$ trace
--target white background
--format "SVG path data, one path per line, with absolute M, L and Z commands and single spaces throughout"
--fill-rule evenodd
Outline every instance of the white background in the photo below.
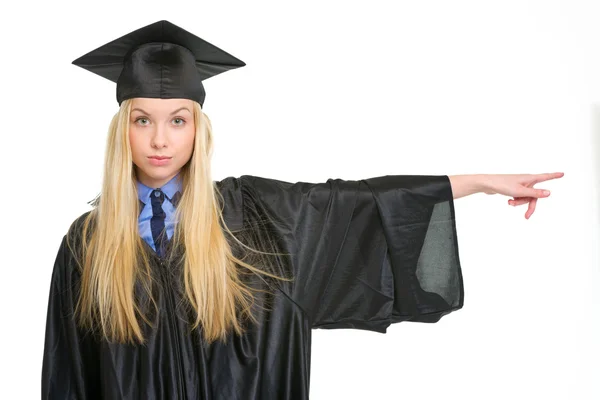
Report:
M 246 66 L 206 80 L 205 111 L 212 120 L 215 136 L 214 179 L 249 174 L 290 181 L 320 182 L 329 178 L 358 179 L 395 174 L 452 174 L 565 172 L 565 178 L 536 186 L 552 190 L 529 221 L 524 218 L 526 207 L 508 207 L 506 196 L 478 194 L 456 200 L 457 226 L 466 293 L 464 308 L 433 324 L 406 323 L 391 325 L 386 335 L 358 330 L 313 331 L 311 399 L 598 399 L 600 317 L 599 306 L 598 209 L 600 109 L 600 2 L 586 1 L 326 1 L 251 1 L 129 2 L 13 2 L 2 9 L 2 108 L 2 254 L 0 354 L 0 399 L 39 399 L 43 341 L 51 269 L 62 237 L 73 219 L 90 209 L 87 204 L 100 190 L 105 139 L 110 119 L 117 110 L 115 84 L 71 64 L 74 59 L 137 28 L 165 19 L 190 31 L 246 62 Z

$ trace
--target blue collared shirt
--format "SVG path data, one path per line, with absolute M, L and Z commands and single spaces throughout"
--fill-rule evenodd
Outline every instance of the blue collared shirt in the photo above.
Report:
M 151 188 L 136 180 L 137 185 L 138 197 L 141 202 L 140 207 L 141 210 L 138 219 L 138 224 L 140 236 L 156 251 L 156 249 L 152 234 L 150 222 L 153 214 L 150 195 L 152 191 L 160 188 Z M 179 179 L 179 173 L 159 189 L 165 194 L 165 200 L 161 206 L 166 215 L 165 222 L 165 227 L 169 241 L 174 234 L 175 224 L 174 215 L 177 202 L 174 198 L 178 191 L 181 196 L 182 188 Z

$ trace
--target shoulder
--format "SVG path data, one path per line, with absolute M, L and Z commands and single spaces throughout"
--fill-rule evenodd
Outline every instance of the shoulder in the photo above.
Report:
M 242 228 L 243 224 L 243 215 L 244 201 L 242 179 L 236 177 L 230 176 L 218 181 L 214 181 L 214 185 L 220 195 L 220 200 L 222 200 L 222 214 L 226 224 L 230 230 L 237 230 Z
M 85 232 L 88 239 L 93 231 L 95 223 L 95 216 L 94 209 L 83 213 L 74 219 L 71 223 L 66 233 L 63 238 L 59 252 L 62 256 L 64 261 L 70 264 L 80 258 L 82 254 L 82 248 L 84 232 Z
M 81 215 L 75 218 L 72 222 L 70 228 L 77 229 L 81 229 L 82 226 L 87 218 L 90 217 L 94 210 L 90 210 L 81 214 Z
M 256 186 L 273 184 L 280 185 L 292 185 L 292 183 L 274 179 L 250 175 L 243 175 L 238 177 L 229 176 L 219 181 L 214 182 L 217 188 L 221 191 L 241 191 L 253 188 Z
M 81 274 L 81 265 L 78 261 L 81 253 L 81 241 L 83 225 L 92 211 L 88 211 L 75 218 L 71 223 L 67 231 L 63 236 L 56 254 L 52 275 L 52 284 L 56 291 L 56 294 L 61 296 L 71 294 L 71 290 L 80 278 Z
M 93 227 L 94 223 L 94 219 L 95 215 L 94 210 L 89 211 L 85 212 L 79 216 L 74 219 L 71 223 L 68 229 L 66 236 L 70 238 L 76 238 L 74 237 L 80 238 L 86 225 L 88 225 L 88 230 Z
M 238 187 L 241 185 L 240 178 L 239 178 L 232 176 L 228 176 L 218 181 L 214 181 L 215 186 L 220 190 L 225 190 L 233 188 Z
M 244 175 L 237 177 L 229 176 L 219 181 L 214 181 L 215 187 L 219 192 L 220 197 L 223 201 L 223 216 L 231 230 L 243 227 L 243 221 L 247 218 L 251 218 L 255 212 L 255 206 L 260 192 L 268 192 L 270 185 L 284 185 L 289 183 L 250 175 Z

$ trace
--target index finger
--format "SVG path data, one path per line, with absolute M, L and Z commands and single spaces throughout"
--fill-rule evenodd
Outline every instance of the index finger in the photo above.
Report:
M 557 172 L 553 173 L 549 173 L 537 174 L 535 178 L 535 180 L 537 183 L 554 179 L 560 178 L 564 176 L 564 172 Z

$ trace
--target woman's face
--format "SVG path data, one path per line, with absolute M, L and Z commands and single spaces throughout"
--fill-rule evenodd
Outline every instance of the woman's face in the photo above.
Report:
M 151 188 L 159 188 L 165 184 L 178 173 L 182 166 L 186 164 L 191 157 L 194 143 L 195 129 L 193 115 L 193 100 L 183 99 L 134 98 L 132 104 L 129 125 L 129 136 L 137 177 L 140 182 Z

